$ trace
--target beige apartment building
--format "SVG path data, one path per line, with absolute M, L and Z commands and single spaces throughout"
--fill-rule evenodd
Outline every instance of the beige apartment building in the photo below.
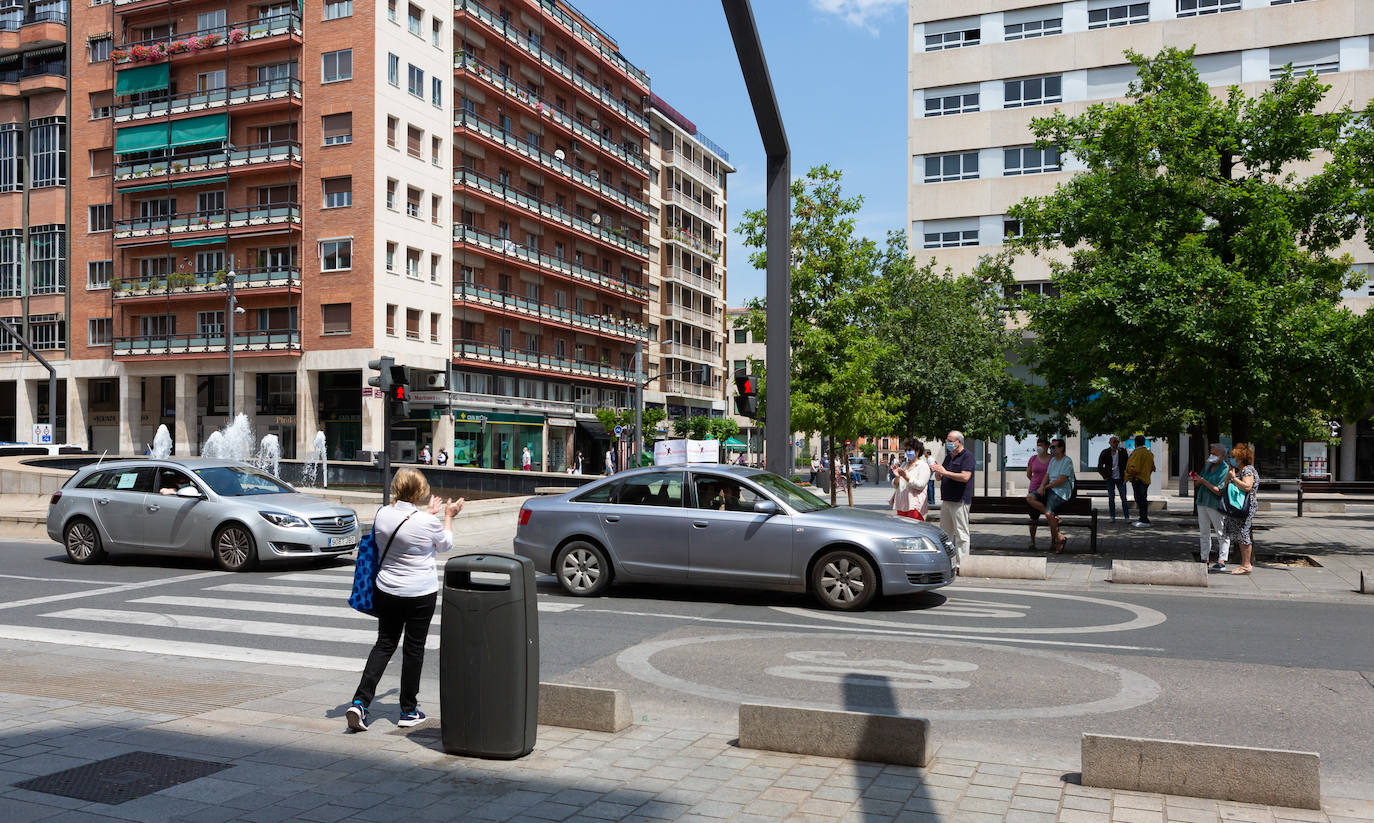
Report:
M 1049 3 L 1024 0 L 911 0 L 908 218 L 912 251 L 921 261 L 932 257 L 959 272 L 969 272 L 981 256 L 1000 251 L 1005 236 L 1017 228 L 1006 216 L 1008 208 L 1025 197 L 1049 193 L 1077 169 L 1074 158 L 1034 149 L 1029 122 L 1056 109 L 1075 116 L 1096 102 L 1123 99 L 1135 72 L 1122 54 L 1128 49 L 1150 55 L 1167 46 L 1196 49 L 1196 64 L 1202 77 L 1219 91 L 1233 84 L 1255 96 L 1289 63 L 1298 71 L 1316 71 L 1331 88 L 1324 105 L 1332 110 L 1348 103 L 1362 108 L 1374 95 L 1374 3 L 1367 0 L 1069 0 Z M 1346 445 L 1329 457 L 1338 479 L 1374 479 L 1374 427 L 1351 421 L 1346 427 Z M 1362 312 L 1374 302 L 1374 252 L 1359 242 L 1345 248 L 1367 275 L 1364 285 L 1345 294 L 1351 306 Z M 1048 263 L 1044 257 L 1018 260 L 1019 288 L 1052 294 Z M 1076 431 L 1069 444 L 1070 454 L 1081 455 L 1080 469 L 1092 468 L 1103 435 Z M 1269 455 L 1270 475 L 1296 476 L 1299 458 L 1295 447 Z M 1168 445 L 1154 445 L 1158 465 L 1167 466 Z M 998 465 L 995 447 L 989 466 Z

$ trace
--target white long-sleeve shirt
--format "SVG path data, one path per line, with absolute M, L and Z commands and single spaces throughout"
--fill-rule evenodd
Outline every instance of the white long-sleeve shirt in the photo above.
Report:
M 908 476 L 905 480 L 899 476 L 895 477 L 893 483 L 896 489 L 895 508 L 899 511 L 918 510 L 923 518 L 928 514 L 928 505 L 927 494 L 931 471 L 930 467 L 922 460 L 908 462 L 905 468 Z
M 453 532 L 444 529 L 439 518 L 407 502 L 397 502 L 379 510 L 374 522 L 375 536 L 379 555 L 386 550 L 376 581 L 377 588 L 397 597 L 415 597 L 437 592 L 439 587 L 437 578 L 436 554 L 453 549 Z M 387 551 L 387 544 L 394 532 L 396 537 Z M 397 530 L 404 520 L 404 526 Z

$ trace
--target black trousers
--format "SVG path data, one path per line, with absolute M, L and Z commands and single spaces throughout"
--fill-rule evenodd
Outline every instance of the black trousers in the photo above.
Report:
M 374 608 L 378 617 L 378 636 L 366 662 L 354 699 L 367 707 L 372 702 L 380 679 L 404 634 L 399 707 L 403 713 L 415 710 L 428 632 L 436 607 L 437 592 L 415 597 L 397 597 L 376 588 L 374 595 Z
M 1147 494 L 1148 494 L 1148 485 L 1138 479 L 1133 479 L 1131 483 L 1135 498 L 1138 511 L 1138 519 L 1140 522 L 1149 523 Z

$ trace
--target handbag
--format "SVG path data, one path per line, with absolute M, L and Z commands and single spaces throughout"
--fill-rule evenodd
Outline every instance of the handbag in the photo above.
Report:
M 398 525 L 389 539 L 380 557 L 377 555 L 375 535 L 375 517 L 373 530 L 360 541 L 357 552 L 352 590 L 347 602 L 350 607 L 365 614 L 376 616 L 373 602 L 376 579 L 386 555 L 404 523 L 416 512 L 412 512 Z
M 1223 514 L 1242 518 L 1247 512 L 1247 502 L 1248 494 L 1232 482 L 1228 482 L 1220 498 L 1220 507 Z

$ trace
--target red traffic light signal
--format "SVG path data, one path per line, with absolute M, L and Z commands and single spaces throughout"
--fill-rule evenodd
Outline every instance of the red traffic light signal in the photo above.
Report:
M 407 386 L 403 385 L 395 385 L 394 399 L 398 401 L 405 401 L 408 399 L 407 394 Z

